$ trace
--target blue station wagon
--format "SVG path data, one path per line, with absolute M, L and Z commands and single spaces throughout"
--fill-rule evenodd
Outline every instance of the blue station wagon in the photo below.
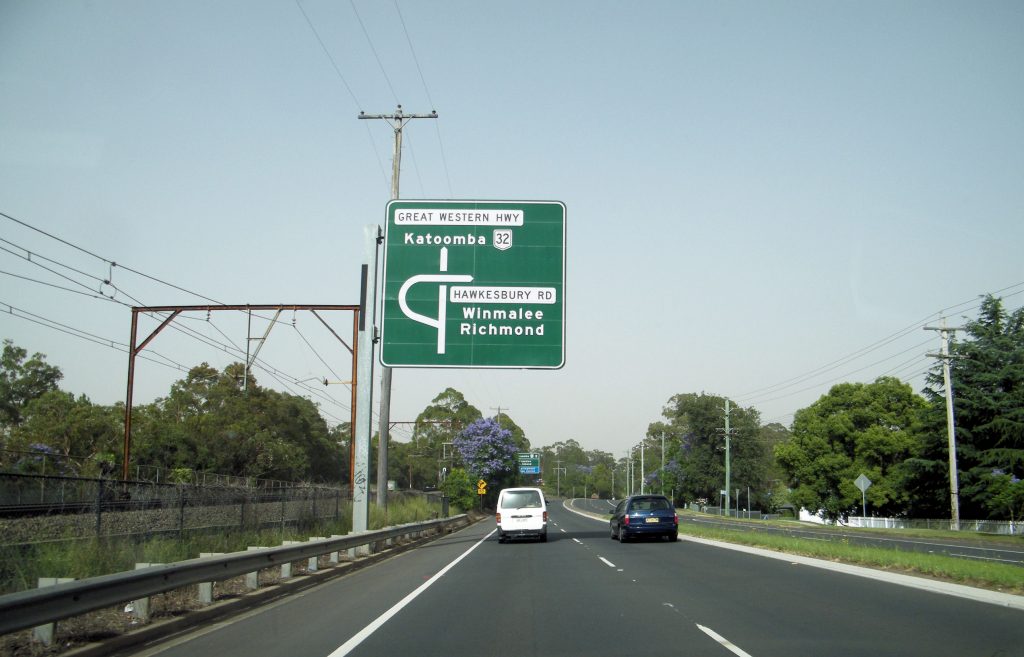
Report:
M 673 505 L 664 495 L 636 495 L 622 500 L 612 512 L 610 523 L 610 537 L 624 543 L 632 538 L 644 536 L 664 537 L 671 541 L 678 541 L 678 516 Z

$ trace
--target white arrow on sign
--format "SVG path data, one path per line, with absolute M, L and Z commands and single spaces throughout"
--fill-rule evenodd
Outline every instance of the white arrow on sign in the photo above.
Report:
M 413 276 L 405 281 L 399 290 L 398 301 L 402 312 L 411 319 L 437 329 L 437 354 L 444 354 L 446 349 L 446 334 L 445 329 L 447 302 L 447 285 L 440 285 L 438 295 L 438 315 L 436 319 L 414 312 L 408 305 L 406 298 L 409 290 L 413 285 L 423 282 L 437 282 L 442 283 L 455 282 L 460 283 L 471 282 L 474 278 L 470 275 L 455 275 L 443 274 L 426 274 Z M 440 254 L 440 264 L 439 268 L 442 273 L 447 271 L 448 252 L 446 247 L 442 247 Z

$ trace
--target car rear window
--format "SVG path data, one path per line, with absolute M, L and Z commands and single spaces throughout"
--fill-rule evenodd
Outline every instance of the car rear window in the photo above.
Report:
M 634 501 L 631 508 L 635 511 L 661 511 L 670 510 L 671 508 L 666 499 L 660 498 L 653 498 L 649 499 L 640 499 Z
M 539 493 L 535 491 L 511 491 L 506 493 L 502 501 L 502 508 L 542 508 L 542 501 Z

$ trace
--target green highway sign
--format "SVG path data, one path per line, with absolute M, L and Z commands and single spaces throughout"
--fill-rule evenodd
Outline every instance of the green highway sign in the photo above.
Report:
M 520 466 L 540 466 L 540 453 L 517 453 L 517 456 Z
M 540 453 L 517 453 L 518 464 L 520 473 L 523 474 L 540 474 Z
M 390 367 L 483 368 L 522 368 L 557 369 L 565 364 L 565 260 L 566 208 L 558 201 L 395 200 L 388 203 L 385 235 L 380 363 Z

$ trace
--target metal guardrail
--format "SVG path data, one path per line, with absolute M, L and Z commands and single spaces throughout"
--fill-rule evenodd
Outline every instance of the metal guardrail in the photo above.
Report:
M 298 544 L 196 559 L 96 577 L 0 596 L 0 634 L 26 629 L 198 583 L 223 580 L 268 568 L 428 530 L 446 528 L 469 521 L 465 514 L 454 517 L 408 524 L 385 529 Z

